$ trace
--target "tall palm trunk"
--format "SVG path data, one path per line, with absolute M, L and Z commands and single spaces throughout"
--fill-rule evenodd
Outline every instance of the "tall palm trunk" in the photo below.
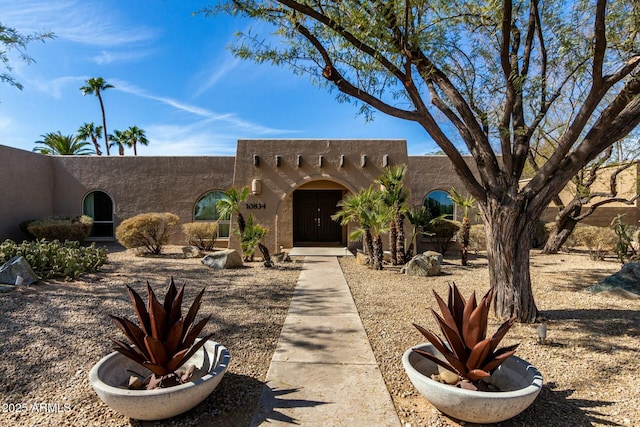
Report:
M 404 214 L 398 211 L 396 217 L 395 223 L 397 232 L 396 245 L 396 261 L 395 265 L 403 265 L 406 261 L 405 245 L 404 222 Z
M 398 265 L 397 258 L 397 235 L 396 222 L 394 221 L 390 224 L 389 237 L 389 247 L 391 259 L 393 265 Z
M 384 256 L 381 236 L 379 234 L 374 237 L 373 242 L 373 252 L 372 256 L 373 268 L 375 270 L 383 270 L 383 262 Z
M 471 227 L 469 219 L 466 215 L 462 220 L 461 228 L 460 232 L 461 242 L 460 241 L 461 247 L 461 264 L 465 267 L 468 263 L 468 248 L 470 240 L 470 227 Z
M 371 259 L 371 263 L 373 264 L 374 251 L 373 238 L 373 237 L 370 230 L 366 230 L 365 232 L 364 241 L 365 251 L 366 249 L 367 254 Z
M 102 114 L 103 126 L 104 137 L 106 149 L 106 153 L 108 157 L 110 155 L 108 134 L 106 123 L 106 118 L 104 106 L 102 98 L 99 90 L 97 90 L 96 93 L 99 100 L 100 105 Z

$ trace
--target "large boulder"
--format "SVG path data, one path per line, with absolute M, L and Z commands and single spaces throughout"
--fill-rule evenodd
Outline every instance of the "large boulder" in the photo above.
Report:
M 236 250 L 230 249 L 225 250 L 217 251 L 212 254 L 207 255 L 200 261 L 204 264 L 212 268 L 219 269 L 225 269 L 238 268 L 243 266 L 242 258 Z
M 596 293 L 606 291 L 610 294 L 623 296 L 627 297 L 640 296 L 640 263 L 636 262 L 624 264 L 620 271 L 604 279 L 591 287 L 587 288 L 587 291 Z
M 0 269 L 0 283 L 13 285 L 16 284 L 16 280 L 20 275 L 23 284 L 28 285 L 35 283 L 39 280 L 37 276 L 27 261 L 23 256 L 16 256 L 5 263 Z
M 439 275 L 441 272 L 441 254 L 433 251 L 433 254 L 425 255 L 424 253 L 415 256 L 402 268 L 402 272 L 407 275 L 412 276 L 422 276 L 422 277 Z

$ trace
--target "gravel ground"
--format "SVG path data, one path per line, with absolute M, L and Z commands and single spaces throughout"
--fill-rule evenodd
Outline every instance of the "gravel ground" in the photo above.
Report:
M 124 426 L 157 425 L 208 426 L 248 426 L 257 403 L 301 267 L 301 263 L 288 263 L 277 269 L 264 269 L 260 263 L 247 263 L 244 268 L 233 270 L 213 270 L 201 264 L 199 259 L 183 259 L 180 247 L 168 247 L 161 258 L 136 257 L 129 251 L 109 252 L 109 262 L 99 274 L 85 276 L 76 282 L 46 282 L 6 294 L 0 294 L 0 341 L 3 345 L 0 360 L 0 426 Z M 198 319 L 211 314 L 212 318 L 203 332 L 214 333 L 214 339 L 229 348 L 232 359 L 229 369 L 212 395 L 192 411 L 161 423 L 138 422 L 115 413 L 99 400 L 88 381 L 88 372 L 98 360 L 112 351 L 110 338 L 122 335 L 110 321 L 108 313 L 135 319 L 124 285 L 131 285 L 146 299 L 145 281 L 149 281 L 159 297 L 164 298 L 167 281 L 171 275 L 177 284 L 186 283 L 185 307 L 189 306 L 202 287 L 206 287 Z
M 248 263 L 243 269 L 219 271 L 204 267 L 198 259 L 183 259 L 180 247 L 169 247 L 162 258 L 135 257 L 131 252 L 112 250 L 102 271 L 73 282 L 47 282 L 0 295 L 0 340 L 3 344 L 0 359 L 0 426 L 137 426 L 166 425 L 189 426 L 249 426 L 301 267 L 299 262 L 285 264 L 279 269 L 264 269 L 260 263 Z M 640 300 L 626 300 L 614 296 L 582 292 L 587 286 L 619 269 L 617 261 L 593 262 L 584 254 L 532 255 L 532 277 L 537 306 L 547 320 L 550 345 L 536 345 L 536 325 L 514 325 L 503 344 L 522 342 L 516 354 L 537 366 L 545 378 L 544 390 L 530 409 L 502 426 L 640 426 L 640 341 Z M 134 316 L 125 291 L 126 283 L 141 291 L 146 280 L 162 290 L 170 275 L 179 283 L 187 281 L 187 305 L 202 287 L 207 287 L 200 316 L 213 315 L 206 330 L 231 350 L 232 362 L 220 385 L 202 405 L 187 413 L 161 423 L 139 422 L 118 415 L 101 402 L 93 391 L 86 376 L 94 363 L 113 350 L 108 338 L 120 335 L 107 314 Z M 425 340 L 411 325 L 412 321 L 432 329 L 434 325 L 428 308 L 435 305 L 431 291 L 432 287 L 445 296 L 448 284 L 454 280 L 466 297 L 474 288 L 482 295 L 488 282 L 486 260 L 478 255 L 464 268 L 453 258 L 446 259 L 443 276 L 424 278 L 406 277 L 390 266 L 378 273 L 356 264 L 353 258 L 341 258 L 341 264 L 384 377 L 404 426 L 451 426 L 464 425 L 441 415 L 414 391 L 399 361 L 404 350 Z M 490 333 L 497 327 L 497 322 L 491 321 Z
M 505 426 L 640 426 L 640 299 L 630 300 L 603 293 L 593 294 L 583 291 L 587 287 L 620 269 L 617 260 L 593 261 L 585 254 L 564 254 L 549 256 L 532 252 L 531 264 L 534 295 L 538 309 L 547 320 L 549 345 L 537 345 L 537 325 L 515 324 L 503 341 L 503 346 L 520 342 L 516 355 L 532 363 L 541 371 L 545 383 L 541 394 L 529 409 L 514 419 L 498 424 Z M 404 426 L 453 426 L 464 425 L 441 414 L 414 390 L 402 367 L 401 356 L 405 350 L 426 340 L 411 324 L 416 323 L 435 331 L 437 327 L 428 308 L 437 306 L 431 290 L 435 289 L 446 300 L 448 283 L 455 282 L 467 298 L 474 289 L 480 298 L 487 291 L 488 275 L 486 259 L 478 255 L 464 268 L 456 258 L 445 258 L 442 276 L 425 278 L 409 277 L 398 274 L 398 268 L 389 267 L 381 272 L 372 272 L 349 258 L 340 261 L 380 368 Z M 499 323 L 491 318 L 489 332 L 493 334 Z

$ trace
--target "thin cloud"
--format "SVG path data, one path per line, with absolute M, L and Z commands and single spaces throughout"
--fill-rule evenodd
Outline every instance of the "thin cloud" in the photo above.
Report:
M 141 59 L 150 56 L 153 52 L 149 50 L 143 51 L 127 51 L 123 52 L 102 50 L 100 54 L 95 56 L 90 59 L 98 65 L 105 65 L 110 64 L 116 62 L 127 62 Z
M 228 57 L 221 64 L 209 65 L 206 70 L 199 73 L 197 80 L 204 80 L 204 83 L 195 91 L 195 97 L 200 96 L 214 86 L 232 71 L 236 68 L 239 62 L 239 59 L 234 57 Z
M 171 98 L 153 95 L 124 81 L 114 80 L 111 82 L 117 90 L 144 98 L 156 101 L 172 107 L 178 110 L 184 111 L 204 118 L 209 122 L 224 122 L 233 127 L 237 132 L 244 133 L 249 133 L 253 135 L 268 135 L 296 133 L 298 131 L 278 129 L 267 127 L 238 118 L 235 114 L 229 113 L 222 114 L 213 112 L 207 109 L 181 102 Z
M 33 1 L 23 0 L 19 2 L 12 0 L 0 1 L 0 15 L 5 24 L 24 32 L 52 31 L 58 39 L 71 41 L 88 45 L 105 47 L 118 46 L 149 41 L 157 37 L 157 31 L 150 28 L 133 26 L 125 21 L 124 17 L 116 16 L 100 2 L 78 1 Z

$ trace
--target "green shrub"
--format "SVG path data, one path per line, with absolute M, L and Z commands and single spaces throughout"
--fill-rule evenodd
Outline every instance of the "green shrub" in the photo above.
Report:
M 611 228 L 605 227 L 600 227 L 581 224 L 578 224 L 573 233 L 575 246 L 584 246 L 588 248 L 591 258 L 595 260 L 599 259 L 603 259 L 606 253 L 614 251 L 617 241 L 616 233 Z
M 449 244 L 460 228 L 460 222 L 443 219 L 429 224 L 424 227 L 424 231 L 428 233 L 427 241 L 434 243 L 438 252 L 445 254 Z
M 487 246 L 487 242 L 486 237 L 485 228 L 484 224 L 476 224 L 471 226 L 470 231 L 470 242 L 469 249 L 474 251 L 476 254 L 480 251 L 486 251 Z
M 253 260 L 253 256 L 256 249 L 260 244 L 262 238 L 268 233 L 269 229 L 255 222 L 253 215 L 249 215 L 247 219 L 244 232 L 241 236 L 241 247 L 244 261 L 249 261 Z
M 29 264 L 40 279 L 61 278 L 72 280 L 87 272 L 97 272 L 103 264 L 107 262 L 107 248 L 99 248 L 93 243 L 87 247 L 82 246 L 76 241 L 67 241 L 63 243 L 57 240 L 47 241 L 43 240 L 32 242 L 23 241 L 20 245 L 8 239 L 0 244 L 0 264 L 4 263 L 16 256 L 24 256 Z
M 93 223 L 92 218 L 83 214 L 82 216 L 56 216 L 23 222 L 23 226 L 31 236 L 38 240 L 44 239 L 50 241 L 56 240 L 63 241 L 83 241 L 89 236 Z
M 127 248 L 135 248 L 143 252 L 158 255 L 162 253 L 162 248 L 168 241 L 169 235 L 173 227 L 179 223 L 179 216 L 167 212 L 165 213 L 149 213 L 137 215 L 123 221 L 116 229 L 116 238 L 120 244 Z
M 195 246 L 201 250 L 210 251 L 214 249 L 215 242 L 217 238 L 218 228 L 218 224 L 215 222 L 193 222 L 191 223 L 186 223 L 182 225 L 182 230 L 186 238 L 187 244 Z

